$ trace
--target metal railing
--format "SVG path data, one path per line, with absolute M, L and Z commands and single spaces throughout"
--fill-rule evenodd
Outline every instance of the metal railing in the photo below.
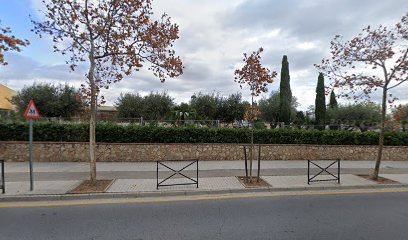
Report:
M 199 176 L 198 174 L 199 168 L 198 163 L 198 159 L 193 159 L 195 160 L 174 160 L 156 161 L 156 177 L 157 181 L 156 190 L 160 187 L 166 186 L 187 185 L 196 185 L 197 189 L 198 187 L 198 180 Z M 196 179 L 195 179 L 184 174 L 184 173 L 181 172 L 194 164 L 196 164 Z M 159 180 L 159 166 L 162 166 L 172 172 L 173 173 L 169 176 L 160 181 Z M 180 182 L 165 184 L 165 182 L 171 179 L 177 175 L 178 175 L 189 181 L 185 183 L 181 182 Z M 175 163 L 175 162 L 179 163 L 180 162 L 188 162 L 183 167 L 178 170 L 174 169 L 169 163 Z
M 309 184 L 312 182 L 332 181 L 337 181 L 337 183 L 340 183 L 340 159 L 337 159 L 335 160 L 325 167 L 323 167 L 315 162 L 311 160 L 308 160 L 308 162 L 307 183 Z M 329 168 L 335 165 L 337 162 L 337 176 L 329 171 Z M 311 176 L 311 164 L 321 170 L 315 174 Z M 321 176 L 328 176 L 331 178 L 325 179 L 316 179 L 319 175 Z M 327 173 L 325 174 L 323 175 L 323 173 Z
M 2 189 L 2 193 L 5 194 L 5 175 L 4 160 L 0 160 L 1 166 L 1 183 L 0 188 Z

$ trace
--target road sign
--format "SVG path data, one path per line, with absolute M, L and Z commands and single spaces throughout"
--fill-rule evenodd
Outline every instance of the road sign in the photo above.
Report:
M 40 118 L 40 115 L 38 110 L 34 103 L 35 102 L 31 99 L 25 112 L 23 116 L 28 119 L 29 119 L 29 158 L 30 178 L 30 191 L 33 191 L 34 187 L 33 176 L 33 163 L 32 159 L 33 137 L 33 120 L 31 119 L 36 119 Z
M 23 116 L 25 117 L 23 118 L 36 119 L 40 118 L 40 115 L 38 110 L 35 105 L 33 100 L 30 100 L 30 101 L 26 110 Z

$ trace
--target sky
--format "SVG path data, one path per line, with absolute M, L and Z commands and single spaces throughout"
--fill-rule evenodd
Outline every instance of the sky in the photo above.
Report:
M 297 98 L 300 105 L 298 109 L 305 110 L 314 103 L 318 72 L 313 65 L 328 57 L 330 40 L 338 33 L 346 39 L 352 38 L 368 25 L 375 26 L 381 25 L 393 26 L 408 10 L 408 0 L 284 0 L 154 0 L 152 9 L 158 16 L 165 12 L 179 25 L 180 37 L 175 43 L 174 49 L 181 58 L 185 67 L 183 75 L 176 79 L 168 79 L 162 84 L 151 72 L 144 70 L 136 73 L 113 85 L 102 93 L 107 101 L 106 105 L 114 105 L 121 93 L 138 93 L 145 95 L 152 91 L 165 91 L 174 98 L 176 103 L 188 102 L 192 95 L 199 93 L 218 93 L 225 96 L 241 91 L 245 100 L 251 99 L 249 89 L 245 88 L 241 89 L 234 81 L 234 71 L 242 65 L 243 52 L 249 53 L 263 47 L 262 59 L 261 63 L 272 71 L 280 72 L 282 56 L 287 54 L 289 63 L 292 93 Z M 88 65 L 82 65 L 73 72 L 69 71 L 65 56 L 53 52 L 50 38 L 40 38 L 29 30 L 33 27 L 29 19 L 41 19 L 42 0 L 0 0 L 0 18 L 3 26 L 10 27 L 16 37 L 29 39 L 31 44 L 20 53 L 10 52 L 6 54 L 7 66 L 0 66 L 0 83 L 17 90 L 35 83 L 65 83 L 79 88 L 80 84 L 84 82 Z M 408 104 L 408 82 L 393 90 L 393 95 L 399 98 L 397 104 Z M 269 87 L 269 91 L 261 96 L 267 97 L 270 92 L 279 89 L 280 74 Z M 379 102 L 381 93 L 377 92 L 372 95 L 372 100 Z M 326 86 L 330 82 L 326 78 Z M 340 99 L 343 103 L 348 101 Z

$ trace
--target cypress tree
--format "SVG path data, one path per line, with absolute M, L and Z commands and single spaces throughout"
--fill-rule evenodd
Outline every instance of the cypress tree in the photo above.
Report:
M 331 92 L 329 106 L 329 108 L 333 109 L 337 109 L 338 107 L 338 105 L 334 91 L 333 89 Z
M 324 77 L 322 73 L 319 73 L 317 86 L 316 89 L 315 109 L 315 117 L 317 124 L 322 125 L 326 124 L 325 123 L 326 108 L 325 99 L 324 79 Z
M 290 87 L 289 62 L 288 64 L 287 56 L 285 55 L 284 54 L 282 61 L 281 75 L 280 88 L 280 98 L 279 113 L 279 117 L 280 121 L 286 123 L 284 124 L 289 124 L 291 120 L 291 109 L 292 93 Z

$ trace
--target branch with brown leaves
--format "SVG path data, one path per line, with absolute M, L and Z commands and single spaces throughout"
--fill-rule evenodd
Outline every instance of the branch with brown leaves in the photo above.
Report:
M 374 91 L 381 88 L 387 91 L 400 85 L 408 80 L 408 12 L 392 29 L 381 25 L 377 28 L 373 28 L 369 26 L 363 29 L 362 33 L 350 40 L 344 41 L 342 37 L 338 35 L 332 40 L 330 48 L 331 58 L 322 60 L 321 64 L 315 64 L 318 70 L 326 75 L 333 81 L 330 88 L 342 88 L 344 91 L 339 95 L 344 97 L 357 99 L 363 97 L 368 97 Z
M 273 71 L 272 73 L 268 68 L 263 67 L 260 62 L 261 58 L 260 54 L 263 52 L 263 48 L 259 48 L 259 50 L 249 55 L 246 53 L 244 53 L 244 59 L 245 65 L 240 69 L 235 70 L 235 74 L 236 76 L 234 81 L 238 83 L 241 87 L 246 84 L 250 86 L 251 94 L 254 96 L 259 96 L 260 93 L 267 92 L 267 85 L 273 82 L 275 77 L 277 76 L 277 72 Z
M 122 80 L 127 75 L 142 68 L 146 63 L 150 65 L 149 69 L 163 82 L 168 78 L 177 77 L 183 73 L 182 62 L 172 49 L 174 41 L 178 39 L 178 25 L 171 23 L 171 18 L 164 14 L 159 20 L 154 20 L 151 4 L 151 0 L 124 0 L 120 1 L 114 0 L 85 1 L 67 0 L 43 1 L 46 7 L 45 16 L 46 20 L 41 22 L 33 20 L 34 26 L 33 31 L 41 36 L 43 34 L 52 35 L 54 43 L 54 50 L 70 56 L 68 63 L 73 71 L 80 62 L 87 61 L 91 55 L 94 60 L 99 80 L 99 86 L 107 88 L 109 84 Z
M 6 52 L 11 51 L 15 51 L 20 52 L 22 47 L 29 45 L 29 41 L 27 40 L 22 40 L 15 37 L 12 33 L 10 28 L 1 28 L 1 20 L 0 22 L 0 65 L 5 65 L 9 64 L 5 61 L 4 54 Z

